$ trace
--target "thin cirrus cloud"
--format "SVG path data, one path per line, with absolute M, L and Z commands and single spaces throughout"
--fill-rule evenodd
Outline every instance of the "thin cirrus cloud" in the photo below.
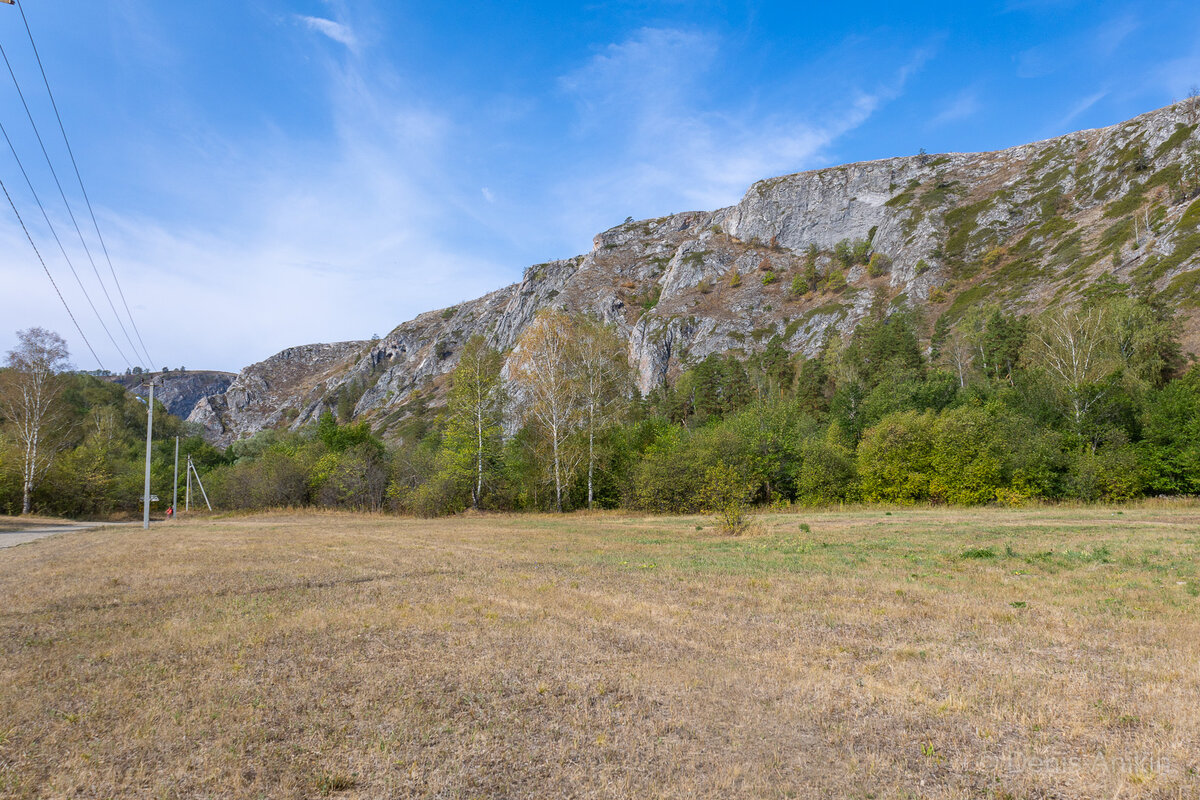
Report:
M 1113 56 L 1142 26 L 1136 18 L 1127 14 L 1113 17 L 1090 27 L 1073 31 L 1065 38 L 1053 41 L 1047 41 L 1017 53 L 1015 57 L 1017 76 L 1023 78 L 1039 78 L 1054 74 L 1069 68 L 1077 68 L 1081 63 L 1103 61 Z
M 230 139 L 213 130 L 203 137 L 214 143 L 195 164 L 165 160 L 158 172 L 173 183 L 190 185 L 201 218 L 190 224 L 154 215 L 113 217 L 111 245 L 130 274 L 154 275 L 154 264 L 176 264 L 163 293 L 193 308 L 179 310 L 186 317 L 201 309 L 215 309 L 235 323 L 211 326 L 198 340 L 178 326 L 155 332 L 164 352 L 202 352 L 188 362 L 235 369 L 293 344 L 364 338 L 427 310 L 482 294 L 506 282 L 504 271 L 491 259 L 466 250 L 444 232 L 462 217 L 444 187 L 452 183 L 448 155 L 454 122 L 444 111 L 406 92 L 387 64 L 360 53 L 322 55 L 322 103 L 332 121 L 329 134 L 313 141 L 275 130 L 257 137 Z M 353 40 L 348 25 L 331 29 Z
M 1107 90 L 1101 90 L 1083 97 L 1071 107 L 1065 115 L 1059 120 L 1053 133 L 1065 132 L 1075 120 L 1110 94 Z
M 496 95 L 472 90 L 457 98 L 430 96 L 415 67 L 358 35 L 369 27 L 340 7 L 330 17 L 293 17 L 292 33 L 304 48 L 314 116 L 328 125 L 231 130 L 204 114 L 198 99 L 182 93 L 175 100 L 198 120 L 187 140 L 142 149 L 148 195 L 162 202 L 105 212 L 106 237 L 128 286 L 155 284 L 154 299 L 130 299 L 156 356 L 168 364 L 235 369 L 297 343 L 364 338 L 428 310 L 484 294 L 517 278 L 526 264 L 585 251 L 595 233 L 623 219 L 730 205 L 759 178 L 829 164 L 837 141 L 899 95 L 930 54 L 923 50 L 890 53 L 863 68 L 859 38 L 827 53 L 817 66 L 779 81 L 736 78 L 740 42 L 711 30 L 676 27 L 638 28 L 584 55 L 562 60 L 546 91 L 501 97 L 513 114 L 492 113 L 481 125 L 478 109 L 496 105 Z M 555 131 L 525 155 L 525 135 L 532 129 Z M 203 336 L 179 320 L 208 319 Z M 54 319 L 51 293 L 39 318 Z M 808 87 L 838 83 L 817 95 Z M 53 322 L 66 333 L 70 321 Z
M 773 104 L 769 99 L 743 98 L 737 86 L 722 91 L 720 78 L 729 60 L 737 57 L 721 37 L 711 32 L 643 27 L 623 41 L 607 45 L 558 80 L 560 90 L 576 109 L 573 137 L 587 143 L 595 141 L 605 157 L 585 164 L 569 185 L 560 186 L 563 226 L 578 226 L 578 220 L 621 220 L 627 212 L 639 216 L 691 209 L 711 209 L 735 202 L 755 180 L 820 165 L 835 140 L 864 123 L 881 105 L 897 97 L 931 54 L 923 49 L 907 54 L 906 60 L 889 68 L 890 77 L 869 88 L 854 88 L 820 108 Z
M 346 24 L 325 18 L 301 15 L 296 15 L 296 19 L 312 30 L 322 34 L 334 41 L 344 45 L 352 51 L 357 51 L 359 47 L 359 42 L 352 29 Z

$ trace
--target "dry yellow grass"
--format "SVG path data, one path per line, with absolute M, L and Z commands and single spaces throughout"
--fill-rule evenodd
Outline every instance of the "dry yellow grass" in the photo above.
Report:
M 1167 507 L 961 511 L 864 511 L 763 517 L 751 536 L 722 538 L 707 520 L 606 515 L 475 517 L 433 522 L 338 515 L 264 515 L 72 534 L 0 551 L 0 795 L 20 797 L 512 797 L 1197 798 L 1200 783 L 1200 507 Z

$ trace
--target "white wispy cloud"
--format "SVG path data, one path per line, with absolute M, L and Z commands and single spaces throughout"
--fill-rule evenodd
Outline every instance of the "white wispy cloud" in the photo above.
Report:
M 1175 55 L 1163 62 L 1152 71 L 1151 78 L 1154 83 L 1176 100 L 1183 99 L 1200 85 L 1200 44 L 1196 44 L 1190 52 Z
M 1103 23 L 1090 34 L 1090 44 L 1093 51 L 1097 54 L 1106 57 L 1110 56 L 1135 32 L 1141 27 L 1140 22 L 1131 14 L 1127 14 L 1110 19 Z
M 186 140 L 146 152 L 147 173 L 162 184 L 152 188 L 167 199 L 186 193 L 186 216 L 165 207 L 161 216 L 152 209 L 135 215 L 96 206 L 107 243 L 153 355 L 166 365 L 236 369 L 294 344 L 369 337 L 427 310 L 478 296 L 506 284 L 522 265 L 501 264 L 460 241 L 459 230 L 475 228 L 460 207 L 458 154 L 449 146 L 459 127 L 449 114 L 425 101 L 386 63 L 333 54 L 319 64 L 332 133 L 315 138 L 297 137 L 275 127 L 236 137 L 200 124 Z M 93 367 L 41 272 L 27 246 L 6 223 L 0 227 L 0 274 L 24 275 L 23 302 L 40 304 L 38 316 L 70 338 L 77 363 Z M 91 319 L 79 318 L 110 370 L 125 366 L 98 338 L 104 336 Z M 73 310 L 87 309 L 83 298 L 68 294 Z M 18 297 L 0 297 L 0 318 Z M 60 285 L 66 268 L 50 260 Z M 474 178 L 471 202 L 482 205 Z M 340 35 L 350 27 L 331 28 Z
M 835 142 L 897 96 L 930 53 L 896 54 L 844 81 L 846 63 L 858 63 L 865 44 L 855 40 L 820 66 L 821 74 L 841 79 L 837 88 L 811 98 L 821 79 L 804 74 L 768 98 L 722 82 L 735 47 L 713 31 L 644 28 L 583 58 L 554 83 L 557 95 L 472 97 L 470 105 L 424 92 L 421 80 L 364 45 L 358 32 L 373 30 L 358 6 L 331 5 L 328 17 L 288 18 L 294 36 L 311 29 L 346 46 L 323 49 L 306 63 L 317 77 L 315 113 L 328 116 L 318 135 L 273 126 L 252 132 L 223 130 L 181 96 L 176 101 L 190 113 L 186 136 L 139 143 L 147 193 L 164 201 L 134 213 L 97 207 L 110 249 L 137 318 L 159 365 L 237 369 L 293 344 L 380 335 L 421 312 L 483 294 L 514 280 L 526 264 L 585 251 L 594 233 L 630 215 L 651 216 L 688 209 L 711 209 L 736 201 L 752 181 L 829 162 Z M 17 303 L 40 303 L 37 318 L 68 336 L 71 326 L 12 226 L 0 224 L 0 274 L 23 276 L 0 295 L 0 319 Z M 522 126 L 565 117 L 573 121 L 561 135 L 538 140 L 537 154 L 519 153 Z M 87 365 L 81 343 L 73 346 L 77 362 Z
M 1075 120 L 1110 94 L 1107 90 L 1101 90 L 1083 97 L 1071 107 L 1068 111 L 1057 123 L 1054 129 L 1048 132 L 1053 135 L 1065 132 L 1071 127 Z
M 1037 78 L 1067 70 L 1078 70 L 1084 64 L 1105 60 L 1113 56 L 1141 26 L 1140 20 L 1130 14 L 1124 14 L 1103 20 L 1093 25 L 1072 29 L 1067 36 L 1044 42 L 1017 53 L 1014 57 L 1018 78 Z
M 312 30 L 320 33 L 354 51 L 358 51 L 359 43 L 353 30 L 346 24 L 329 19 L 319 17 L 299 15 L 295 18 Z
M 562 225 L 573 226 L 580 220 L 594 221 L 606 210 L 609 223 L 626 216 L 693 209 L 712 209 L 736 201 L 751 183 L 762 178 L 818 165 L 833 142 L 868 119 L 880 106 L 899 95 L 908 79 L 923 65 L 930 52 L 920 49 L 891 70 L 891 80 L 848 91 L 829 107 L 806 113 L 799 108 L 809 104 L 789 102 L 780 106 L 748 96 L 743 99 L 714 96 L 711 86 L 719 82 L 726 44 L 714 33 L 687 30 L 644 28 L 621 42 L 608 45 L 558 81 L 561 89 L 575 104 L 577 119 L 574 135 L 586 139 L 601 133 L 614 144 L 559 189 L 563 202 Z

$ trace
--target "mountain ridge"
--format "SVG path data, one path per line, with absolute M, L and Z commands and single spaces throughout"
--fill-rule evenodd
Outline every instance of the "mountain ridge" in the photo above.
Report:
M 1087 286 L 1106 273 L 1179 308 L 1185 349 L 1200 347 L 1200 316 L 1197 312 L 1200 241 L 1200 145 L 1195 104 L 1185 101 L 1123 122 L 996 151 L 891 157 L 766 178 L 751 185 L 739 203 L 713 211 L 692 211 L 624 223 L 595 235 L 591 252 L 529 266 L 519 281 L 455 306 L 429 311 L 402 323 L 378 340 L 295 346 L 242 370 L 225 391 L 200 400 L 188 418 L 203 425 L 210 439 L 223 445 L 269 427 L 302 427 L 328 409 L 365 420 L 388 436 L 416 409 L 440 402 L 444 381 L 465 341 L 478 332 L 500 350 L 509 350 L 538 310 L 551 307 L 594 315 L 615 326 L 626 342 L 643 393 L 712 352 L 751 354 L 775 337 L 790 351 L 814 356 L 830 333 L 847 334 L 878 302 L 920 310 L 931 327 L 939 316 L 952 323 L 977 304 L 995 303 L 1029 313 L 1076 300 Z M 798 275 L 805 291 L 792 292 Z

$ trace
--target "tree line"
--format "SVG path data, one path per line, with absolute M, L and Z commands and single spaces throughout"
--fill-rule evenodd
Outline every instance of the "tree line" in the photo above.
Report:
M 1180 323 L 1171 310 L 1149 297 L 1130 297 L 1126 286 L 1107 278 L 1092 286 L 1082 304 L 1027 317 L 988 305 L 928 324 L 918 312 L 877 303 L 849 337 L 830 335 L 811 358 L 789 351 L 781 337 L 772 338 L 756 354 L 710 354 L 643 398 L 638 392 L 624 343 L 613 329 L 587 317 L 546 310 L 533 321 L 511 353 L 500 353 L 478 336 L 464 345 L 442 406 L 417 398 L 393 442 L 384 442 L 363 422 L 328 413 L 303 431 L 269 430 L 217 452 L 177 420 L 167 423 L 156 450 L 156 492 L 168 491 L 172 425 L 202 471 L 213 502 L 225 508 L 316 506 L 437 515 L 472 509 L 561 511 L 593 507 L 673 512 L 720 511 L 736 504 L 821 506 L 846 502 L 1012 504 L 1043 500 L 1121 501 L 1149 495 L 1200 494 L 1200 371 L 1179 351 Z M 129 508 L 130 486 L 141 486 L 136 450 L 139 404 L 105 391 L 94 378 L 72 375 L 72 438 L 33 495 L 34 506 L 72 515 Z M 15 510 L 21 498 L 14 418 L 3 410 L 7 445 L 0 458 L 0 509 Z M 110 413 L 116 417 L 106 440 L 93 432 Z

